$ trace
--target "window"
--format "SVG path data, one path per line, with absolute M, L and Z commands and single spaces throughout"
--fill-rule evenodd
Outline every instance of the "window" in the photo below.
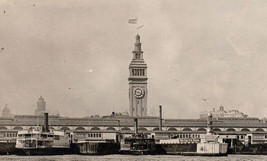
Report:
M 145 69 L 132 69 L 131 72 L 131 76 L 145 76 Z
M 59 135 L 55 135 L 54 138 L 54 140 L 59 140 Z
M 42 141 L 38 141 L 38 146 L 43 146 L 43 142 Z

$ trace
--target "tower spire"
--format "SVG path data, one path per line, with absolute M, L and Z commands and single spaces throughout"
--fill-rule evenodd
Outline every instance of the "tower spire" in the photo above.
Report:
M 138 33 L 136 36 L 135 50 L 133 51 L 142 52 L 141 48 L 140 37 Z

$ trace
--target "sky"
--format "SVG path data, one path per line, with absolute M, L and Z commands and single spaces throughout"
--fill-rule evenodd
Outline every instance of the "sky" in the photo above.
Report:
M 0 105 L 2 109 L 6 103 L 13 114 L 34 114 L 37 100 L 41 95 L 45 98 L 47 105 L 47 110 L 52 113 L 59 111 L 60 115 L 71 117 L 83 117 L 93 115 L 109 115 L 112 111 L 121 112 L 129 111 L 128 87 L 129 66 L 134 48 L 135 36 L 138 32 L 140 36 L 145 60 L 148 66 L 148 116 L 158 115 L 158 106 L 163 105 L 163 118 L 183 119 L 198 118 L 200 113 L 223 105 L 226 110 L 236 109 L 252 117 L 262 118 L 267 116 L 267 54 L 267 1 L 261 0 L 226 0 L 222 1 L 210 0 L 203 1 L 197 0 L 131 0 L 127 1 L 121 0 L 112 1 L 108 0 L 45 0 L 26 0 L 22 1 L 0 0 Z M 137 25 L 129 24 L 128 19 L 138 18 Z M 137 30 L 140 25 L 144 26 Z

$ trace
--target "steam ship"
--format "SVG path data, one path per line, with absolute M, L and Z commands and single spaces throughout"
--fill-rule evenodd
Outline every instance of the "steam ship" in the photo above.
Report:
M 121 145 L 120 146 L 120 153 L 123 154 L 141 155 L 148 154 L 156 154 L 156 146 L 154 137 L 151 137 L 147 134 L 142 133 L 138 133 L 138 119 L 136 118 L 134 119 L 135 123 L 135 134 L 129 135 L 122 135 L 122 137 L 120 141 Z
M 227 156 L 228 154 L 228 144 L 223 142 L 223 139 L 219 138 L 219 135 L 215 135 L 213 132 L 212 121 L 212 116 L 210 113 L 207 119 L 207 129 L 208 129 L 206 134 L 186 134 L 180 133 L 175 135 L 171 134 L 172 135 L 171 138 L 166 137 L 171 135 L 169 134 L 165 132 L 159 132 L 154 134 L 156 138 L 157 142 L 157 153 L 160 154 L 169 154 L 190 155 L 212 156 Z M 160 106 L 160 125 L 159 129 L 161 129 L 162 123 L 162 110 Z
M 59 131 L 49 130 L 48 125 L 48 113 L 44 113 L 45 119 L 45 123 L 44 127 L 37 127 L 27 130 L 18 131 L 16 143 L 15 147 L 16 147 L 18 156 L 19 155 L 52 155 L 69 154 L 70 152 L 70 141 L 69 137 L 65 132 L 61 131 Z

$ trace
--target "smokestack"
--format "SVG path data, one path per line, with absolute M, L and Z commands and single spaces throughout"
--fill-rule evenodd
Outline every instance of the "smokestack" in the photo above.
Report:
M 134 118 L 135 126 L 135 134 L 138 134 L 138 119 L 136 118 Z
M 162 106 L 160 104 L 159 109 L 159 131 L 162 131 Z
M 212 120 L 212 115 L 209 111 L 207 119 L 207 134 L 212 134 L 213 133 Z
M 48 113 L 44 113 L 44 130 L 45 132 L 49 132 L 48 118 Z

